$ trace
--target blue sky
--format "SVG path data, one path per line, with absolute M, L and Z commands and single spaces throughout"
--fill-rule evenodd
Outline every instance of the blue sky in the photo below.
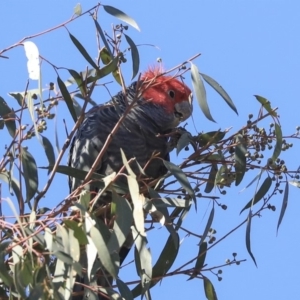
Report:
M 300 123 L 299 75 L 300 63 L 300 4 L 296 1 L 257 0 L 253 1 L 204 1 L 188 0 L 184 2 L 166 1 L 109 1 L 102 3 L 117 7 L 135 19 L 141 29 L 140 33 L 131 28 L 128 33 L 136 44 L 154 44 L 161 50 L 148 46 L 139 47 L 142 71 L 161 57 L 167 70 L 196 54 L 202 54 L 195 62 L 201 71 L 217 80 L 229 94 L 235 103 L 239 112 L 239 117 L 231 111 L 218 95 L 209 89 L 207 91 L 211 112 L 217 124 L 211 123 L 205 118 L 195 102 L 194 119 L 196 129 L 203 132 L 233 127 L 232 133 L 246 123 L 249 112 L 257 115 L 259 106 L 253 95 L 257 94 L 268 98 L 274 107 L 278 106 L 283 133 L 292 134 Z M 223 279 L 220 283 L 210 272 L 205 275 L 212 280 L 219 298 L 235 300 L 244 299 L 294 299 L 299 292 L 299 287 L 300 245 L 299 241 L 300 217 L 299 191 L 291 185 L 288 208 L 277 238 L 276 231 L 282 196 L 275 197 L 272 202 L 277 208 L 276 212 L 265 211 L 261 218 L 255 218 L 252 223 L 252 249 L 258 264 L 257 269 L 245 249 L 245 226 L 208 252 L 206 263 L 210 266 L 223 263 L 236 251 L 240 259 L 246 258 L 247 262 L 240 265 L 223 268 Z M 6 48 L 25 37 L 43 31 L 67 20 L 71 16 L 77 0 L 43 2 L 37 0 L 19 1 L 0 1 L 0 49 Z M 87 64 L 71 43 L 66 30 L 60 29 L 32 40 L 37 44 L 41 55 L 58 66 L 68 67 L 79 71 L 85 69 Z M 254 186 L 242 194 L 238 192 L 257 174 L 252 171 L 238 188 L 232 187 L 221 201 L 229 207 L 227 211 L 217 210 L 213 226 L 217 231 L 217 240 L 245 219 L 245 214 L 239 215 L 241 209 L 254 193 Z M 1 76 L 0 95 L 14 106 L 14 101 L 6 95 L 9 91 L 24 91 L 28 77 L 24 52 L 21 46 L 6 53 L 10 60 L 0 59 Z M 205 299 L 202 282 L 198 280 L 186 281 L 187 277 L 178 276 L 165 279 L 160 286 L 155 287 L 152 293 L 153 299 L 183 299 Z M 96 56 L 95 30 L 89 17 L 85 16 L 66 26 L 85 46 L 92 57 Z M 198 213 L 193 212 L 189 215 L 185 226 L 199 233 L 203 231 L 210 208 L 209 203 L 204 201 L 199 204 Z M 183 241 L 177 265 L 196 256 L 198 240 L 186 237 Z M 66 179 L 61 177 L 56 179 L 44 206 L 50 206 L 52 199 L 61 200 L 67 193 Z M 299 154 L 299 141 L 293 140 L 294 148 L 282 155 L 289 169 L 296 169 L 300 163 Z M 157 236 L 164 236 L 163 229 L 156 229 L 149 234 L 149 243 L 154 256 L 158 254 L 162 246 Z M 107 31 L 118 21 L 101 11 L 99 22 Z M 56 80 L 56 75 L 47 64 L 43 64 L 43 84 Z M 36 160 L 40 166 L 44 162 L 44 153 L 36 141 Z M 94 100 L 100 103 L 108 99 L 107 93 L 101 88 Z M 96 1 L 86 0 L 82 5 L 84 11 L 95 5 Z M 130 82 L 130 64 L 124 69 L 126 82 Z M 59 108 L 59 128 L 64 128 L 61 120 L 65 115 L 63 109 Z M 136 279 L 135 273 L 128 274 L 124 271 L 121 275 L 130 280 Z M 110 84 L 112 94 L 119 89 L 118 85 Z M 54 141 L 51 129 L 53 124 L 49 123 L 49 137 Z M 73 125 L 71 119 L 67 119 L 70 131 Z M 62 79 L 68 79 L 67 73 L 61 72 Z M 191 120 L 188 128 L 195 130 Z M 30 88 L 35 88 L 35 82 L 30 82 Z M 64 138 L 63 132 L 60 138 L 61 146 Z M 180 161 L 173 154 L 173 161 Z M 45 184 L 41 181 L 40 188 Z M 188 76 L 186 82 L 190 84 Z

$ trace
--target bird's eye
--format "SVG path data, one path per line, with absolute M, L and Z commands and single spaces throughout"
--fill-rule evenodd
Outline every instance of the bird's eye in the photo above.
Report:
M 168 91 L 169 96 L 174 99 L 175 96 L 175 92 L 173 90 L 169 90 L 171 91 Z

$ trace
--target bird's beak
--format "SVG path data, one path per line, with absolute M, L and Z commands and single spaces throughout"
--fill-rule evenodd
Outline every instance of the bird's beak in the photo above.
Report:
M 193 100 L 193 96 L 194 95 L 190 94 L 187 100 L 175 104 L 175 116 L 182 122 L 184 121 L 191 116 L 193 110 L 193 106 L 192 104 Z

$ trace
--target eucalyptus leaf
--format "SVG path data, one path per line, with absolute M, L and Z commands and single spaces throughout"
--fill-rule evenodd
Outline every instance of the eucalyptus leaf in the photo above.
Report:
M 158 259 L 153 268 L 152 272 L 152 276 L 153 278 L 150 287 L 152 287 L 156 285 L 160 280 L 168 271 L 172 266 L 178 254 L 180 242 L 178 233 L 176 233 L 176 237 L 175 241 L 174 238 L 175 237 L 170 234 L 162 251 Z M 138 284 L 132 291 L 132 294 L 135 298 L 142 294 L 141 284 Z
M 236 108 L 232 100 L 225 90 L 224 90 L 222 86 L 212 78 L 207 75 L 200 73 L 203 79 L 220 95 L 234 112 L 238 115 L 237 109 Z
M 146 291 L 150 288 L 151 284 L 152 274 L 152 258 L 150 250 L 147 247 L 147 241 L 146 237 L 142 235 L 136 230 L 134 226 L 132 226 L 132 228 L 133 238 L 135 242 L 136 252 L 138 255 L 137 260 L 138 258 L 141 270 L 140 274 L 142 291 L 142 295 L 146 293 Z
M 134 299 L 130 290 L 126 284 L 127 283 L 125 283 L 121 280 L 117 278 L 116 281 L 117 285 L 121 295 L 123 298 L 124 299 L 128 300 L 132 300 Z
M 16 101 L 17 100 L 18 103 L 20 107 L 23 107 L 24 103 L 24 98 L 22 94 L 20 93 L 9 93 L 9 95 L 13 97 Z
M 188 132 L 184 132 L 180 137 L 177 143 L 176 152 L 177 156 L 181 151 L 181 150 L 185 148 L 185 147 L 189 145 L 192 140 L 191 134 Z
M 258 95 L 254 95 L 255 97 L 261 104 L 271 116 L 277 117 L 277 114 L 274 110 L 273 112 L 271 106 L 270 101 L 263 97 Z
M 203 276 L 204 289 L 207 300 L 218 300 L 217 295 L 214 288 L 213 284 L 211 282 L 207 277 Z
M 210 193 L 214 187 L 215 185 L 216 176 L 218 172 L 218 165 L 214 163 L 211 166 L 210 172 L 209 175 L 204 191 L 206 193 Z
M 257 264 L 254 256 L 251 250 L 251 238 L 250 240 L 251 234 L 251 226 L 252 216 L 252 212 L 253 211 L 249 210 L 248 218 L 247 219 L 246 236 L 246 246 L 247 250 L 253 261 L 257 268 Z
M 199 274 L 204 265 L 205 260 L 207 251 L 207 242 L 202 242 L 199 247 L 199 251 L 195 266 L 194 271 L 190 278 L 187 280 L 190 280 L 194 278 L 195 276 Z
M 134 28 L 140 31 L 140 29 L 136 22 L 130 17 L 126 14 L 120 10 L 114 7 L 107 5 L 103 5 L 104 10 L 111 15 L 130 25 Z
M 130 47 L 132 60 L 132 79 L 138 74 L 140 62 L 139 53 L 137 48 L 135 44 L 131 38 L 128 35 L 124 34 L 125 37 Z
M 48 138 L 44 137 L 46 136 L 41 135 L 42 141 L 43 146 L 49 163 L 49 166 L 53 166 L 55 163 L 55 156 L 53 147 L 51 143 Z M 50 172 L 50 170 L 48 170 L 48 175 Z
M 213 220 L 214 218 L 214 203 L 212 208 L 207 222 L 203 233 L 201 237 L 200 243 L 198 244 L 200 245 L 204 242 L 210 229 L 211 229 Z
M 279 218 L 278 220 L 277 229 L 277 235 L 278 233 L 279 227 L 282 221 L 288 204 L 289 190 L 289 182 L 286 182 L 284 193 L 283 202 L 282 200 L 282 205 Z
M 33 197 L 37 191 L 38 187 L 38 177 L 37 166 L 35 160 L 31 154 L 26 149 L 22 147 L 21 150 L 21 157 L 23 168 L 24 178 L 26 189 L 26 202 L 29 202 Z
M 113 58 L 113 54 L 110 48 L 110 45 L 109 45 L 102 29 L 98 21 L 94 18 L 93 18 L 96 28 L 102 40 L 102 43 L 103 41 L 105 47 L 109 54 L 111 59 Z
M 3 119 L 8 130 L 10 135 L 13 137 L 15 136 L 16 131 L 15 114 L 13 110 L 9 108 L 7 104 L 3 98 L 1 96 L 0 98 L 0 115 Z
M 179 183 L 187 192 L 195 202 L 195 206 L 196 204 L 196 202 L 194 190 L 192 188 L 185 174 L 179 167 L 172 163 L 164 160 L 163 162 L 165 166 L 172 175 L 177 179 Z
M 213 132 L 202 133 L 197 136 L 197 140 L 200 146 L 203 147 L 209 144 L 209 145 L 217 143 L 223 139 L 226 133 L 227 132 L 217 131 L 211 131 Z
M 246 144 L 242 136 L 243 135 L 238 134 L 236 137 L 236 142 L 237 144 L 235 148 L 235 168 L 236 176 L 235 185 L 238 186 L 241 182 L 243 178 L 246 171 L 246 158 L 245 154 L 247 153 L 247 149 Z
M 211 115 L 207 102 L 206 93 L 206 91 L 198 70 L 197 66 L 190 62 L 191 66 L 191 75 L 193 88 L 199 105 L 206 118 L 211 121 L 215 122 Z
M 275 123 L 275 127 L 276 143 L 274 150 L 274 152 L 272 156 L 272 160 L 275 161 L 279 156 L 281 152 L 282 148 L 282 133 L 281 126 L 279 124 Z
M 97 65 L 91 57 L 83 46 L 77 39 L 76 37 L 69 33 L 69 35 L 72 41 L 76 47 L 82 55 L 89 63 L 94 69 L 98 69 L 98 67 Z
M 270 188 L 272 184 L 272 180 L 271 177 L 268 176 L 264 181 L 260 188 L 259 189 L 254 196 L 241 211 L 240 213 L 241 213 L 245 210 L 251 207 L 257 203 L 263 198 Z
M 131 207 L 128 201 L 124 198 L 118 195 L 116 192 L 112 191 L 112 203 L 116 204 L 115 217 L 114 226 L 113 231 L 116 236 L 118 243 L 120 249 L 122 245 L 123 245 L 128 235 L 131 234 L 131 228 L 133 220 L 133 216 Z
M 69 93 L 64 83 L 60 78 L 58 75 L 57 79 L 58 85 L 60 89 L 62 95 L 66 103 L 70 113 L 75 123 L 76 123 L 77 119 L 77 116 L 73 105 L 73 101 L 70 94 Z
M 90 232 L 90 236 L 97 249 L 98 255 L 100 260 L 102 264 L 112 277 L 116 278 L 117 276 L 117 270 L 112 260 L 105 241 L 102 235 L 96 227 L 91 227 Z

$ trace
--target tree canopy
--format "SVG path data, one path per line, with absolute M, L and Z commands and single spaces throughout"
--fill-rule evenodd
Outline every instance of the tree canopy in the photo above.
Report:
M 116 280 L 112 287 L 90 287 L 93 292 L 106 295 L 111 299 L 132 299 L 142 295 L 151 300 L 151 293 L 165 278 L 183 275 L 182 280 L 201 280 L 207 300 L 217 299 L 217 288 L 213 286 L 212 277 L 222 281 L 222 271 L 228 267 L 252 262 L 256 265 L 256 255 L 252 248 L 251 230 L 256 218 L 276 210 L 280 211 L 276 226 L 277 233 L 283 221 L 288 204 L 290 186 L 300 186 L 298 166 L 286 166 L 285 159 L 294 142 L 299 140 L 300 126 L 293 132 L 285 132 L 279 116 L 280 108 L 273 107 L 272 102 L 260 95 L 255 95 L 256 114 L 250 113 L 239 130 L 232 130 L 229 118 L 228 128 L 205 132 L 194 130 L 189 125 L 178 129 L 179 138 L 174 148 L 176 160 L 164 163 L 169 172 L 158 181 L 141 186 L 141 180 L 132 172 L 129 161 L 123 156 L 124 167 L 122 173 L 127 172 L 128 186 L 114 184 L 117 173 L 104 178 L 95 172 L 95 168 L 88 172 L 69 167 L 65 162 L 70 143 L 88 108 L 96 105 L 99 92 L 105 90 L 111 95 L 108 82 L 112 80 L 119 89 L 125 90 L 124 69 L 131 70 L 131 80 L 140 80 L 140 61 L 145 59 L 140 53 L 140 46 L 131 38 L 131 31 L 140 29 L 137 22 L 131 17 L 117 8 L 106 5 L 98 4 L 84 12 L 78 3 L 71 18 L 61 24 L 27 37 L 12 45 L 0 50 L 0 59 L 7 59 L 14 48 L 24 46 L 30 80 L 36 83 L 37 88 L 31 89 L 28 84 L 24 91 L 16 92 L 7 91 L 8 95 L 0 95 L 0 132 L 3 143 L 0 165 L 1 195 L 0 218 L 1 226 L 0 255 L 0 299 L 71 299 L 76 282 L 76 274 L 96 271 L 91 268 L 83 269 L 80 263 L 80 253 L 86 250 L 89 266 L 93 265 L 96 256 L 100 259 L 99 268 L 103 268 Z M 230 96 L 217 80 L 199 70 L 195 60 L 201 55 L 196 52 L 194 56 L 163 72 L 185 80 L 193 89 L 194 105 L 198 105 L 208 121 L 215 122 L 206 93 L 207 88 L 212 88 L 219 100 L 227 104 L 228 112 L 238 115 L 238 108 Z M 61 29 L 65 29 L 75 52 L 87 63 L 85 70 L 77 70 L 69 66 L 59 66 L 39 52 L 35 39 Z M 251 190 L 251 198 L 238 195 L 244 220 L 222 236 L 217 236 L 216 220 L 226 215 L 228 197 L 232 190 Z M 90 201 L 91 196 L 83 187 L 93 179 L 103 190 L 112 191 L 112 203 L 108 208 L 114 217 L 114 227 L 111 231 L 97 220 L 102 211 L 96 211 Z M 222 252 L 222 241 L 233 235 L 242 226 L 245 231 L 245 246 L 249 257 L 240 257 L 234 251 L 225 263 L 211 264 L 209 257 L 210 251 Z M 90 15 L 86 22 L 92 23 L 95 31 L 98 55 L 95 59 L 68 26 L 79 19 Z M 123 233 L 132 230 L 135 242 L 133 258 L 120 267 L 114 254 L 116 244 L 124 239 Z M 60 192 L 59 181 L 64 181 L 67 187 L 69 175 L 83 180 L 84 184 L 70 194 Z M 182 239 L 193 239 L 194 246 L 187 257 L 180 251 Z M 103 29 L 108 27 L 98 16 L 104 13 L 112 15 L 116 20 L 110 31 Z M 51 66 L 53 80 L 46 85 L 43 79 L 43 65 Z M 187 221 L 191 213 L 206 219 L 200 228 Z M 153 250 L 153 239 L 160 239 L 160 249 Z M 192 122 L 197 123 L 198 116 L 194 116 Z M 237 268 L 234 273 L 239 276 L 241 271 Z M 157 65 L 162 67 L 162 62 L 158 58 Z

